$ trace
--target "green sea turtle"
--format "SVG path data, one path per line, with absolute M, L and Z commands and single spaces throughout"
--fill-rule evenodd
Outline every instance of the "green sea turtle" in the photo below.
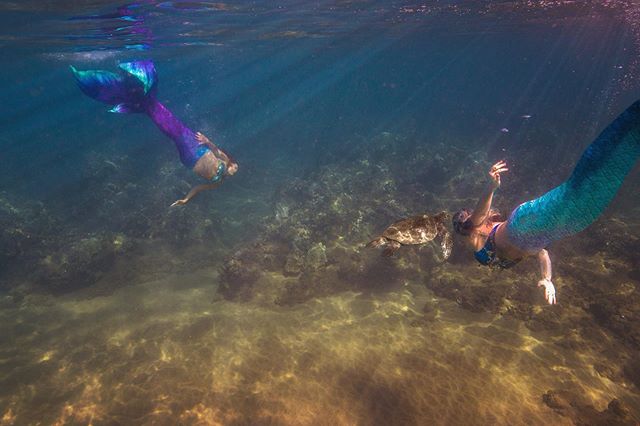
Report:
M 439 237 L 445 261 L 451 253 L 453 242 L 452 237 L 445 224 L 449 221 L 450 215 L 446 212 L 442 212 L 435 215 L 417 215 L 394 223 L 384 230 L 381 236 L 368 243 L 366 247 L 375 247 L 386 246 L 382 254 L 385 257 L 391 256 L 403 245 L 418 245 L 427 243 Z

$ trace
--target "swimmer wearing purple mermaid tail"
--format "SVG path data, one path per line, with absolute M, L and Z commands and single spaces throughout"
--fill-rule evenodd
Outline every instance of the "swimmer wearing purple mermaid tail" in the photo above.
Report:
M 71 69 L 81 90 L 89 97 L 113 106 L 110 112 L 119 113 L 146 113 L 163 133 L 173 140 L 177 148 L 182 163 L 208 182 L 192 188 L 185 197 L 174 202 L 171 206 L 181 205 L 185 204 L 201 191 L 212 189 L 220 185 L 226 176 L 234 175 L 239 167 L 236 162 L 201 133 L 196 133 L 187 127 L 156 99 L 157 77 L 153 61 L 136 61 L 119 64 L 119 69 L 117 73 L 101 70 L 80 71 L 73 67 Z
M 477 203 L 475 210 L 462 209 L 453 216 L 453 225 L 456 232 L 466 237 L 473 249 L 475 258 L 483 265 L 501 268 L 509 268 L 525 257 L 537 256 L 542 277 L 537 286 L 544 288 L 546 301 L 550 304 L 556 304 L 555 288 L 551 280 L 552 274 L 551 262 L 546 248 L 551 242 L 580 232 L 596 220 L 611 202 L 625 178 L 640 158 L 640 101 L 636 101 L 606 127 L 583 153 L 570 177 L 562 184 L 536 199 L 520 204 L 511 214 L 507 221 L 500 221 L 499 216 L 491 207 L 493 193 L 500 185 L 500 175 L 508 170 L 504 160 L 494 164 L 490 170 L 491 185 Z

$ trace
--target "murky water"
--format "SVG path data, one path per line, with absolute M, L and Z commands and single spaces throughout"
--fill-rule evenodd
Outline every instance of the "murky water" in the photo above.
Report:
M 504 158 L 511 166 L 493 203 L 506 214 L 521 202 L 538 196 L 566 179 L 583 150 L 606 125 L 639 96 L 640 9 L 632 2 L 533 1 L 529 2 L 236 2 L 139 1 L 27 2 L 1 3 L 0 211 L 0 425 L 62 424 L 637 424 L 640 418 L 640 228 L 639 177 L 637 163 L 606 213 L 582 233 L 549 246 L 559 304 L 548 307 L 537 284 L 539 271 L 534 259 L 502 272 L 480 267 L 456 237 L 452 256 L 444 262 L 438 244 L 404 247 L 391 259 L 364 245 L 393 222 L 408 216 L 474 207 L 491 163 Z M 116 114 L 80 93 L 69 68 L 115 70 L 119 61 L 153 59 L 159 78 L 157 98 L 191 128 L 206 134 L 239 162 L 239 172 L 216 190 L 203 193 L 185 206 L 168 207 L 200 181 L 181 165 L 172 142 L 143 114 Z

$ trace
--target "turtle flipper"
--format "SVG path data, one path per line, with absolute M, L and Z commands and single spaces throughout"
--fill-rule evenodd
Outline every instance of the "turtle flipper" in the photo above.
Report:
M 366 247 L 379 247 L 387 244 L 388 240 L 384 237 L 383 238 L 382 236 L 378 238 L 373 240 L 366 244 Z
M 387 247 L 383 250 L 382 255 L 384 257 L 389 257 L 393 255 L 401 246 L 400 242 L 394 241 L 388 241 L 387 243 Z
M 447 229 L 442 229 L 440 233 L 440 237 L 441 241 L 440 242 L 444 259 L 447 260 L 451 254 L 453 245 L 453 239 L 451 234 Z

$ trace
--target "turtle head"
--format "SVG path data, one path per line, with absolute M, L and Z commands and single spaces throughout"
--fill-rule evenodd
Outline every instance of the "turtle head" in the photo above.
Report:
M 444 222 L 448 221 L 451 217 L 451 215 L 446 211 L 442 211 L 434 216 L 434 220 L 435 219 L 439 222 Z
M 455 232 L 461 235 L 468 236 L 471 232 L 473 228 L 473 223 L 469 220 L 472 214 L 472 210 L 464 208 L 455 213 L 452 218 L 452 222 Z

